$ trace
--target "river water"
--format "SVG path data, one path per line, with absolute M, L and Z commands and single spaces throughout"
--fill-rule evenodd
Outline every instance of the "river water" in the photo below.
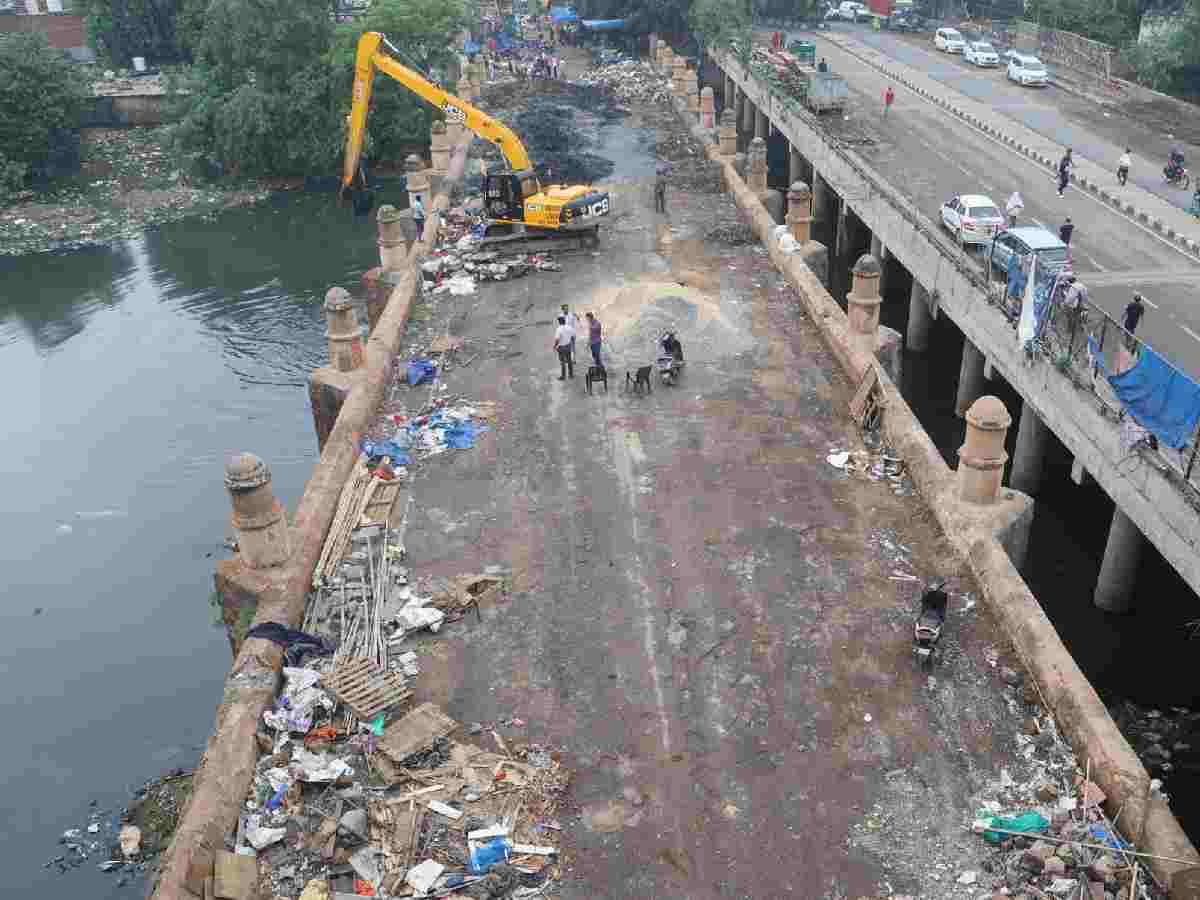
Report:
M 372 225 L 336 208 L 328 194 L 284 194 L 257 208 L 227 212 L 218 221 L 179 222 L 117 245 L 66 254 L 0 259 L 0 378 L 8 386 L 0 458 L 3 529 L 0 556 L 7 598 L 0 611 L 0 669 L 7 687 L 0 702 L 0 718 L 8 735 L 0 752 L 1 895 L 5 897 L 128 897 L 141 891 L 95 869 L 103 855 L 65 873 L 45 864 L 64 851 L 57 843 L 64 830 L 88 825 L 91 802 L 116 814 L 143 780 L 173 768 L 194 766 L 210 732 L 231 650 L 210 606 L 213 568 L 230 527 L 222 477 L 226 456 L 246 449 L 270 463 L 276 495 L 293 511 L 317 454 L 306 390 L 307 373 L 325 361 L 322 301 L 328 286 L 343 285 L 358 295 L 360 274 L 376 262 Z

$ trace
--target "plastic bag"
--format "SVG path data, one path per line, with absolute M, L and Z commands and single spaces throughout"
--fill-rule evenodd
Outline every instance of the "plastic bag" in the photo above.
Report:
M 410 386 L 415 386 L 430 382 L 434 379 L 437 369 L 435 364 L 429 360 L 417 359 L 412 361 L 408 364 L 407 371 L 407 381 Z
M 494 865 L 507 862 L 511 846 L 509 839 L 505 837 L 497 837 L 477 844 L 473 843 L 470 849 L 470 871 L 476 875 L 485 875 Z
M 1026 812 L 1014 817 L 1007 817 L 999 816 L 991 818 L 988 823 L 991 827 L 1004 829 L 1010 831 L 1031 834 L 1039 833 L 1049 828 L 1050 822 L 1038 812 Z M 1010 836 L 991 831 L 984 831 L 984 839 L 990 843 L 999 844 Z

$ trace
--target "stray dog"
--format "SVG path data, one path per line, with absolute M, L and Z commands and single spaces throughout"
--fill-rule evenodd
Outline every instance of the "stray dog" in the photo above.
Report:
M 629 371 L 626 372 L 626 389 L 638 393 L 644 388 L 647 393 L 652 393 L 651 382 L 651 378 L 652 366 L 644 366 L 637 368 L 636 373 Z
M 607 392 L 607 374 L 606 369 L 602 366 L 593 365 L 588 368 L 585 381 L 586 391 L 590 396 L 593 392 L 593 382 L 598 381 L 603 382 L 606 394 Z

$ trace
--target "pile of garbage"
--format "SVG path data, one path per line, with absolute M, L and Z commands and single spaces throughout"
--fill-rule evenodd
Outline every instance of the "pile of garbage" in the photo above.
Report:
M 852 476 L 864 477 L 876 482 L 886 481 L 897 496 L 904 496 L 912 492 L 912 487 L 908 480 L 905 464 L 901 457 L 884 444 L 877 443 L 861 449 L 845 450 L 838 448 L 831 449 L 827 456 L 827 464 Z
M 612 92 L 623 103 L 637 102 L 668 103 L 672 97 L 666 79 L 657 73 L 647 62 L 635 60 L 626 60 L 586 70 L 577 80 L 581 84 L 603 86 Z
M 425 459 L 452 450 L 472 449 L 477 438 L 489 430 L 488 422 L 495 416 L 495 403 L 475 403 L 458 398 L 432 400 L 418 415 L 408 417 L 400 413 L 393 414 L 388 422 L 362 442 L 361 449 L 369 467 L 386 457 L 393 467 L 409 467 L 417 459 Z M 413 360 L 408 365 L 408 380 L 411 385 L 420 384 L 432 379 L 436 367 L 430 360 Z
M 521 277 L 531 272 L 550 271 L 561 271 L 561 265 L 547 253 L 502 254 L 496 251 L 470 250 L 478 240 L 473 234 L 460 239 L 453 250 L 439 250 L 421 264 L 422 277 L 431 284 L 434 293 L 450 293 L 456 295 L 473 294 L 479 281 L 502 281 Z
M 1197 761 L 1200 756 L 1200 713 L 1184 707 L 1170 707 L 1163 709 L 1140 706 L 1130 700 L 1123 700 L 1109 707 L 1111 715 L 1150 773 L 1168 785 L 1176 771 L 1189 772 L 1199 767 Z

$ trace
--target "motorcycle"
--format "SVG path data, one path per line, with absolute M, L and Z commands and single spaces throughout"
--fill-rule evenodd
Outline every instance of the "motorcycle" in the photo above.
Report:
M 937 653 L 937 646 L 940 639 L 947 612 L 948 596 L 943 589 L 945 582 L 939 582 L 923 592 L 921 599 L 921 608 L 914 625 L 914 654 L 922 666 L 931 666 Z
M 1190 176 L 1187 168 L 1182 166 L 1173 169 L 1169 168 L 1165 168 L 1163 173 L 1164 177 L 1164 183 L 1171 186 L 1187 189 L 1190 185 Z
M 676 381 L 684 365 L 682 346 L 672 331 L 667 331 L 658 339 L 658 353 L 656 361 L 656 367 L 663 384 L 669 386 Z
M 1127 182 L 1129 171 L 1129 167 L 1119 166 L 1116 171 L 1117 181 L 1121 186 L 1125 186 Z

